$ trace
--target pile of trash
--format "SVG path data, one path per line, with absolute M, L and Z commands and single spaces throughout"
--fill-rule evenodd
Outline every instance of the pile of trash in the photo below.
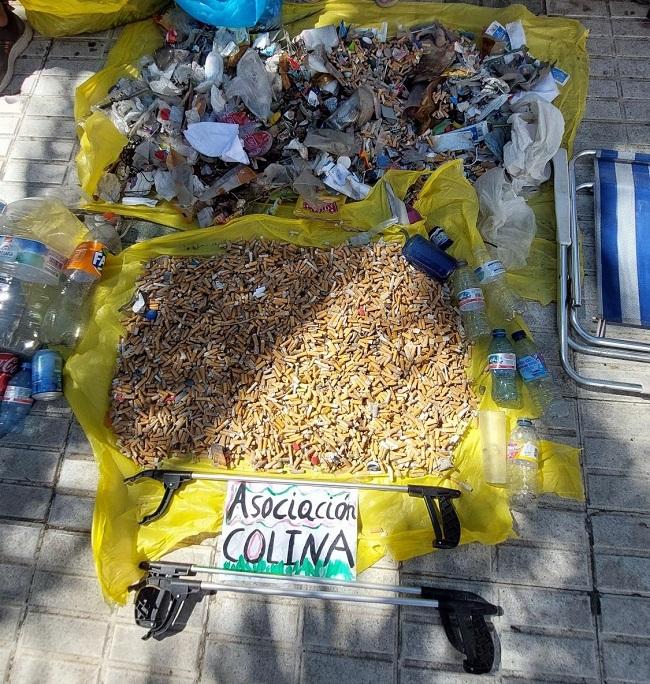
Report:
M 450 30 L 437 24 L 387 37 L 387 28 L 354 28 L 344 24 L 308 29 L 291 39 L 285 30 L 251 34 L 245 29 L 232 30 L 200 24 L 176 7 L 157 19 L 165 34 L 165 45 L 140 61 L 138 78 L 121 78 L 94 110 L 104 112 L 130 140 L 117 161 L 102 177 L 96 195 L 99 200 L 130 205 L 155 206 L 164 201 L 174 203 L 185 216 L 206 228 L 246 213 L 274 213 L 282 202 L 296 202 L 296 214 L 335 217 L 343 202 L 363 199 L 388 169 L 429 170 L 450 159 L 462 158 L 470 181 L 503 164 L 516 184 L 515 193 L 543 182 L 546 163 L 561 141 L 564 123 L 560 112 L 550 103 L 570 76 L 554 65 L 537 60 L 527 51 L 522 23 L 491 24 L 482 36 Z

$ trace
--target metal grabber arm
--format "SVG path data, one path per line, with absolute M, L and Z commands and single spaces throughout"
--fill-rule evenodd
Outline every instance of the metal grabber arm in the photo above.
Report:
M 443 549 L 455 548 L 460 543 L 461 525 L 452 500 L 461 496 L 460 491 L 454 489 L 422 485 L 383 485 L 371 483 L 317 481 L 256 476 L 243 474 L 239 476 L 223 474 L 161 469 L 147 469 L 123 480 L 128 484 L 144 479 L 152 479 L 162 483 L 164 490 L 163 496 L 156 510 L 142 519 L 139 524 L 148 524 L 162 517 L 166 512 L 175 493 L 187 482 L 199 480 L 204 481 L 242 481 L 301 485 L 331 488 L 382 491 L 396 493 L 404 493 L 414 497 L 423 498 L 431 521 L 434 533 L 433 547 Z

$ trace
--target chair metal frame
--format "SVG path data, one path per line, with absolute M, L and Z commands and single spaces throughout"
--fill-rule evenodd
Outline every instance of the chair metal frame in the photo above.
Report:
M 629 340 L 593 335 L 583 327 L 579 320 L 578 311 L 583 305 L 582 288 L 582 276 L 579 241 L 579 226 L 577 212 L 577 193 L 589 190 L 593 192 L 594 183 L 576 184 L 576 165 L 582 160 L 593 160 L 598 150 L 586 150 L 578 154 L 569 162 L 566 150 L 561 147 L 553 159 L 555 206 L 557 230 L 557 287 L 557 320 L 560 342 L 560 360 L 565 373 L 578 384 L 591 389 L 622 393 L 645 397 L 650 396 L 650 383 L 636 382 L 621 382 L 584 376 L 575 369 L 571 357 L 571 351 L 603 358 L 611 358 L 629 361 L 650 362 L 650 344 Z M 624 163 L 632 163 L 632 160 L 618 160 Z M 579 339 L 572 336 L 572 332 L 576 333 Z

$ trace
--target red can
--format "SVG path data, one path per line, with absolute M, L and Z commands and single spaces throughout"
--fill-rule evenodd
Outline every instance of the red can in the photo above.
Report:
M 17 372 L 20 363 L 18 357 L 12 353 L 0 352 L 0 401 L 4 395 L 7 386 L 12 376 Z

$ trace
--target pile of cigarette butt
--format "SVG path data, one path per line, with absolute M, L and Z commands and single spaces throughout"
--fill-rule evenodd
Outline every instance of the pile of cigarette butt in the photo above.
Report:
M 206 456 L 222 467 L 250 466 L 261 471 L 300 473 L 308 471 L 419 476 L 453 467 L 452 454 L 477 405 L 464 369 L 468 363 L 467 348 L 461 336 L 459 318 L 442 287 L 405 263 L 398 244 L 379 242 L 365 247 L 306 248 L 288 244 L 257 241 L 229 244 L 221 255 L 208 258 L 162 256 L 147 263 L 135 289 L 155 317 L 129 311 L 112 389 L 110 417 L 121 450 L 141 465 L 156 465 L 169 456 Z

